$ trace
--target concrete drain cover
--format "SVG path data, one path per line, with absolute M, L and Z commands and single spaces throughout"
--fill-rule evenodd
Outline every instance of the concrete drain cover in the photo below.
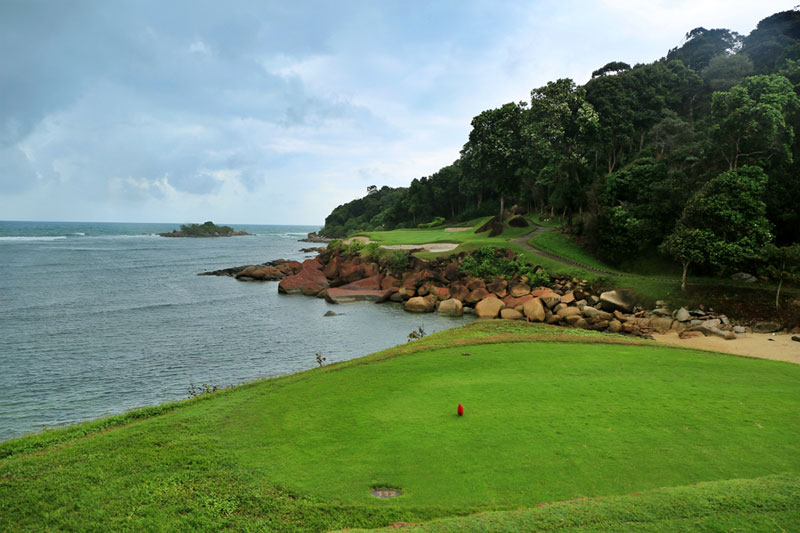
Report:
M 402 496 L 402 490 L 395 488 L 373 488 L 371 491 L 372 495 L 378 498 L 393 498 L 397 497 Z

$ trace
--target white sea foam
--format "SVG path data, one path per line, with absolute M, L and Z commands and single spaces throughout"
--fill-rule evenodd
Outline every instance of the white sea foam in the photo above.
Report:
M 62 236 L 4 236 L 0 237 L 0 241 L 16 241 L 20 242 L 29 241 L 53 241 L 57 240 L 66 239 L 66 237 Z

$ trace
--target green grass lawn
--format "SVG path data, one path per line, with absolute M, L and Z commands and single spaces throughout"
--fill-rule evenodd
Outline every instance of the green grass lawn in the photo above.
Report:
M 446 232 L 444 227 L 428 229 L 401 229 L 390 231 L 361 232 L 355 235 L 367 236 L 371 240 L 384 245 L 438 243 L 442 242 L 453 243 L 468 243 L 473 246 L 491 245 L 502 246 L 506 245 L 508 239 L 522 236 L 530 232 L 534 228 L 512 228 L 507 226 L 505 230 L 501 235 L 494 237 L 488 237 L 488 231 L 477 234 L 474 231 L 490 218 L 486 217 L 473 222 L 471 230 L 452 232 Z M 466 223 L 458 227 L 468 227 Z
M 494 321 L 479 322 L 353 361 L 238 387 L 169 408 L 154 416 L 124 419 L 119 426 L 84 426 L 0 443 L 0 530 L 91 529 L 239 529 L 310 530 L 384 526 L 399 520 L 417 522 L 480 511 L 530 508 L 544 502 L 617 495 L 700 482 L 800 473 L 800 365 L 663 347 L 622 337 L 531 324 Z M 378 501 L 369 492 L 375 485 L 402 488 L 403 497 Z M 455 415 L 458 402 L 465 406 L 465 417 Z
M 534 247 L 580 264 L 595 268 L 612 272 L 618 272 L 615 268 L 606 264 L 595 257 L 584 248 L 579 245 L 571 238 L 556 230 L 551 230 L 534 236 L 528 243 Z

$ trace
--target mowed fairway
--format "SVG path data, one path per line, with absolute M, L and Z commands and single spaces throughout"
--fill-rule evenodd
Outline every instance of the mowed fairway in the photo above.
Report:
M 698 481 L 753 477 L 798 469 L 800 462 L 800 367 L 675 349 L 636 346 L 541 343 L 464 346 L 406 355 L 375 364 L 326 373 L 265 395 L 262 401 L 242 405 L 220 430 L 221 440 L 236 453 L 239 464 L 252 475 L 327 498 L 367 504 L 371 485 L 403 488 L 405 495 L 399 501 L 412 505 L 481 506 L 516 506 L 575 497 L 625 493 L 662 486 L 682 485 Z M 465 417 L 455 414 L 458 402 L 465 406 Z
M 496 321 L 466 326 L 362 359 L 226 391 L 159 416 L 30 453 L 16 452 L 0 461 L 0 526 L 82 528 L 97 521 L 137 528 L 216 527 L 328 528 L 387 525 L 396 520 L 420 520 L 481 510 L 513 508 L 580 497 L 620 495 L 661 487 L 800 472 L 800 365 L 662 347 L 607 343 L 616 337 L 582 333 L 573 337 L 561 329 Z M 369 493 L 376 485 L 403 489 L 401 498 L 379 501 Z M 565 337 L 575 342 L 541 342 L 548 338 Z M 465 416 L 456 416 L 457 403 L 464 404 Z

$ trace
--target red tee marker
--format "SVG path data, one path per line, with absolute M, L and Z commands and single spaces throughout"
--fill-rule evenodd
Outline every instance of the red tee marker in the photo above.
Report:
M 461 403 L 458 404 L 457 412 L 459 416 L 463 416 L 464 412 L 464 409 Z

